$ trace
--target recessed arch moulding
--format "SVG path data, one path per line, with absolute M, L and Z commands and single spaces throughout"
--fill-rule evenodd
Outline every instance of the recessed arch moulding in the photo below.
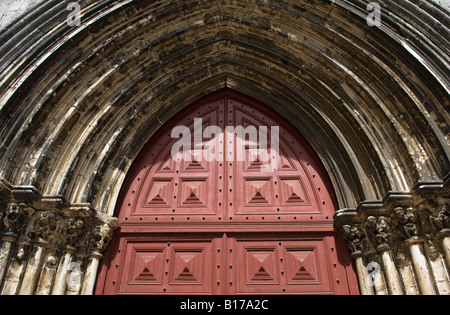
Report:
M 79 259 L 83 264 L 83 284 L 69 289 L 60 281 L 48 288 L 40 287 L 43 272 L 32 273 L 27 260 L 37 251 L 25 252 L 23 260 L 12 258 L 16 248 L 5 249 L 22 235 L 29 235 L 29 249 L 48 237 L 45 243 L 61 246 L 55 238 L 32 231 L 39 215 L 44 225 L 56 219 L 55 234 L 66 224 L 78 225 L 78 229 L 92 231 L 91 242 L 107 241 L 116 226 L 113 216 L 117 197 L 128 170 L 139 152 L 161 126 L 184 108 L 202 97 L 220 89 L 229 88 L 247 95 L 271 107 L 285 117 L 302 133 L 319 155 L 331 178 L 341 211 L 336 214 L 336 226 L 364 225 L 369 216 L 389 216 L 397 205 L 419 211 L 427 207 L 436 218 L 448 200 L 449 148 L 449 15 L 433 2 L 383 1 L 382 26 L 370 28 L 366 22 L 368 1 L 187 1 L 172 2 L 134 1 L 82 1 L 81 26 L 71 28 L 66 22 L 68 1 L 51 1 L 39 4 L 0 34 L 0 169 L 2 201 L 2 231 L 11 237 L 3 243 L 7 265 L 14 263 L 33 275 L 28 287 L 9 277 L 8 267 L 0 276 L 3 293 L 37 292 L 90 293 L 95 279 L 95 270 L 103 245 L 95 249 L 73 245 L 79 255 L 52 255 L 48 248 L 39 255 L 40 266 L 54 262 L 53 279 L 63 279 L 66 275 L 58 273 L 63 266 Z M 5 223 L 19 212 L 24 214 L 22 224 Z

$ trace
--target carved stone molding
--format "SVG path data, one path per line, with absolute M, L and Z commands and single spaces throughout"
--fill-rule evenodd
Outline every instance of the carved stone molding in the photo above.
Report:
M 0 214 L 0 294 L 92 294 L 98 263 L 109 243 L 115 230 L 119 225 L 119 221 L 115 218 L 99 213 L 88 204 L 71 205 L 61 196 L 43 197 L 34 187 L 13 187 L 2 180 L 0 184 L 1 205 Z
M 377 260 L 376 254 L 383 258 L 380 272 L 384 274 L 387 287 L 392 294 L 395 288 L 396 293 L 417 294 L 450 294 L 450 259 L 449 255 L 450 233 L 450 180 L 448 176 L 442 183 L 422 183 L 417 185 L 411 193 L 401 193 L 393 192 L 387 195 L 383 201 L 361 203 L 357 209 L 347 209 L 337 212 L 335 218 L 335 223 L 340 229 L 354 257 L 364 259 L 364 267 Z M 387 272 L 387 265 L 396 267 Z M 376 290 L 372 291 L 376 294 L 383 293 Z M 400 277 L 391 277 L 397 273 Z
M 2 214 L 2 219 L 0 223 L 0 230 L 3 235 L 8 236 L 17 237 L 23 233 L 27 226 L 28 221 L 34 211 L 27 204 L 23 203 L 11 203 L 7 205 L 6 210 Z

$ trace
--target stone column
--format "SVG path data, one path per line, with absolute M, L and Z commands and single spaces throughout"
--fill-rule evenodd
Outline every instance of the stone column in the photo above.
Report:
M 55 250 L 48 250 L 45 256 L 40 278 L 38 282 L 37 287 L 35 294 L 38 295 L 50 295 L 53 285 L 53 281 L 54 281 L 57 269 L 58 256 Z
M 351 254 L 355 260 L 356 264 L 356 270 L 357 272 L 360 289 L 362 295 L 375 295 L 374 287 L 370 281 L 367 280 L 371 278 L 368 271 L 366 263 L 365 265 L 363 254 L 360 252 L 355 252 Z
M 71 266 L 73 255 L 69 252 L 65 252 L 62 256 L 61 260 L 58 267 L 55 278 L 54 283 L 53 289 L 51 294 L 54 295 L 64 295 L 66 294 L 67 284 L 67 278 L 69 274 L 71 271 Z
M 383 263 L 387 280 L 387 284 L 389 289 L 389 293 L 392 295 L 403 295 L 405 294 L 402 286 L 401 281 L 391 250 L 386 246 L 380 246 L 379 249 L 381 253 L 381 256 Z
M 420 294 L 418 290 L 418 285 L 416 281 L 412 265 L 408 265 L 404 266 L 399 267 L 405 289 L 405 294 L 407 295 L 416 296 Z
M 103 258 L 103 254 L 113 237 L 114 232 L 119 226 L 119 221 L 115 218 L 114 218 L 104 216 L 100 218 L 104 223 L 101 225 L 96 227 L 93 232 L 91 242 L 89 248 L 91 250 L 91 254 L 88 260 L 88 264 L 86 269 L 85 276 L 81 292 L 81 295 L 92 295 L 94 292 L 95 283 L 100 260 Z
M 366 236 L 364 232 L 364 228 L 362 226 L 358 226 L 344 225 L 341 229 L 343 237 L 347 242 L 348 246 L 352 253 L 352 257 L 355 259 L 358 278 L 362 295 L 375 295 L 375 286 L 370 277 L 367 266 L 364 259 L 363 248 L 363 240 Z
M 422 246 L 422 240 L 417 237 L 414 237 L 406 241 L 406 242 L 410 250 L 416 277 L 418 281 L 420 290 L 423 295 L 436 295 L 437 293 L 435 289 L 427 258 L 424 253 Z
M 19 293 L 21 295 L 29 295 L 34 294 L 39 283 L 39 276 L 41 276 L 45 262 L 45 257 L 46 249 L 54 247 L 48 241 L 52 240 L 56 237 L 57 231 L 57 218 L 55 213 L 50 211 L 40 212 L 35 213 L 31 220 L 31 224 L 30 229 L 27 234 L 30 239 L 30 242 L 35 244 L 33 245 L 21 286 Z
M 437 239 L 441 240 L 442 252 L 445 258 L 447 271 L 450 272 L 450 207 L 448 203 L 445 204 L 433 214 L 433 211 L 430 211 L 428 218 L 428 222 L 431 229 L 435 234 Z
M 436 286 L 437 290 L 440 295 L 450 295 L 450 290 L 449 275 L 447 270 L 445 261 L 442 256 L 440 252 L 439 244 L 438 240 L 431 237 L 425 241 L 425 249 L 431 268 L 433 274 L 434 282 Z
M 445 236 L 450 234 L 450 229 L 446 229 L 448 230 L 443 231 L 442 245 L 445 258 L 447 265 L 447 269 L 450 269 L 450 236 Z
M 394 260 L 392 251 L 394 246 L 393 241 L 393 237 L 391 227 L 390 218 L 382 216 L 377 219 L 373 217 L 369 217 L 367 221 L 372 221 L 376 222 L 373 233 L 374 233 L 374 241 L 378 244 L 377 251 L 380 253 L 383 264 L 384 267 L 387 285 L 389 289 L 389 293 L 392 295 L 404 295 L 404 291 L 401 282 L 400 276 L 398 271 L 397 266 Z
M 85 274 L 85 276 L 81 292 L 81 295 L 93 295 L 96 281 L 97 273 L 101 256 L 94 256 L 90 258 L 89 258 Z
M 422 212 L 422 227 L 424 234 L 424 246 L 438 294 L 443 295 L 450 295 L 450 274 L 449 264 L 450 260 L 449 255 L 449 242 L 450 220 L 450 208 L 448 203 L 440 204 L 434 204 L 433 202 L 429 202 L 424 205 Z
M 414 273 L 414 269 L 410 257 L 409 250 L 403 246 L 399 246 L 397 250 L 397 262 L 405 290 L 405 295 L 420 295 L 417 282 Z
M 383 271 L 377 254 L 370 254 L 369 257 L 373 257 L 368 259 L 369 262 L 368 267 L 372 267 L 367 269 L 372 270 L 369 274 L 372 278 L 369 284 L 371 284 L 374 286 L 375 294 L 378 295 L 389 295 L 389 292 L 387 284 L 385 277 L 385 272 Z
M 25 268 L 29 251 L 29 246 L 23 242 L 18 242 L 16 251 L 13 255 L 6 278 L 2 290 L 1 295 L 14 295 L 18 294 L 18 291 L 20 287 L 20 281 Z
M 0 285 L 2 284 L 7 272 L 7 267 L 9 264 L 10 256 L 14 242 L 15 239 L 10 237 L 4 237 L 0 242 Z
M 67 290 L 66 295 L 79 295 L 80 293 L 82 283 L 82 279 L 84 267 L 84 265 L 86 258 L 85 256 L 79 256 L 81 257 L 74 258 L 74 260 L 70 265 L 70 271 L 67 278 Z
M 78 258 L 78 256 L 84 256 L 87 249 L 86 247 L 88 243 L 92 228 L 93 228 L 89 222 L 93 220 L 87 215 L 81 216 L 69 216 L 61 220 L 61 223 L 64 228 L 60 233 L 65 242 L 66 245 L 63 251 L 61 260 L 56 273 L 52 295 L 64 295 L 68 294 L 73 295 L 79 293 L 83 271 L 82 263 Z M 90 211 L 87 209 L 82 208 L 78 211 Z
M 20 286 L 23 273 L 25 269 L 30 248 L 29 244 L 31 240 L 26 236 L 22 236 L 22 232 L 26 231 L 28 220 L 35 211 L 27 206 L 25 203 L 9 203 L 0 224 L 0 228 L 3 232 L 4 239 L 7 243 L 2 246 L 3 263 L 6 263 L 5 270 L 3 274 L 3 286 L 1 294 L 4 295 L 14 295 L 18 293 Z
M 36 246 L 32 248 L 32 249 L 23 279 L 19 293 L 19 295 L 33 295 L 37 280 L 40 274 L 45 249 L 41 246 Z
M 33 193 L 31 197 L 26 199 L 30 201 L 30 205 L 23 203 L 12 203 L 5 205 L 0 214 L 0 284 L 1 294 L 10 295 L 18 294 L 23 295 L 66 295 L 93 294 L 98 266 L 103 253 L 112 237 L 112 233 L 118 226 L 118 220 L 109 216 L 98 213 L 88 205 L 69 206 L 64 200 L 57 198 L 49 198 L 42 200 L 37 193 Z
M 366 248 L 367 254 L 371 256 L 374 263 L 379 268 L 378 272 L 374 273 L 375 285 L 377 295 L 386 295 L 398 293 L 399 289 L 395 279 L 398 278 L 398 271 L 392 266 L 395 266 L 390 253 L 391 234 L 387 218 L 383 217 L 377 218 L 373 216 L 369 216 L 365 222 L 366 234 Z M 394 274 L 390 274 L 390 272 L 394 272 Z M 383 269 L 381 266 L 382 263 Z
M 416 191 L 411 194 L 389 194 L 381 203 L 374 203 L 360 204 L 357 209 L 347 209 L 339 211 L 335 216 L 335 225 L 340 227 L 350 249 L 360 255 L 354 255 L 357 265 L 362 294 L 369 292 L 371 288 L 363 281 L 369 275 L 369 281 L 373 281 L 375 286 L 374 293 L 378 295 L 387 293 L 383 283 L 384 279 L 390 295 L 450 295 L 450 181 L 446 181 L 446 186 L 433 185 L 429 187 L 419 186 Z M 368 266 L 377 261 L 383 265 L 382 272 L 366 271 L 363 259 L 367 259 Z

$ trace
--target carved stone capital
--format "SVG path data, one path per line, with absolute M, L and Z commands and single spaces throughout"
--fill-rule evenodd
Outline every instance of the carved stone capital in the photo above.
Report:
M 30 208 L 24 203 L 9 203 L 6 210 L 3 214 L 0 224 L 0 233 L 5 235 L 19 237 L 26 228 L 28 221 L 30 217 L 34 211 Z
M 335 216 L 335 223 L 343 232 L 344 237 L 348 242 L 352 252 L 359 251 L 365 256 L 370 255 L 375 251 L 381 252 L 387 250 L 394 250 L 394 254 L 399 252 L 401 248 L 407 248 L 415 244 L 424 244 L 430 257 L 434 255 L 434 250 L 441 251 L 438 245 L 434 245 L 430 239 L 439 241 L 450 235 L 450 204 L 449 195 L 450 179 L 443 184 L 431 183 L 419 183 L 410 193 L 404 192 L 389 192 L 384 199 L 380 201 L 363 202 L 355 209 L 345 209 L 337 212 Z M 356 237 L 355 227 L 357 227 L 358 233 L 361 237 Z M 403 259 L 401 254 L 398 259 Z
M 99 260 L 102 256 L 113 236 L 115 229 L 119 226 L 119 222 L 116 218 L 100 213 L 89 204 L 72 204 L 63 196 L 44 196 L 35 188 L 31 186 L 13 186 L 0 178 L 0 238 L 2 247 L 0 261 L 0 288 L 8 283 L 11 294 L 19 292 L 16 287 L 20 287 L 20 294 L 29 294 L 33 292 L 40 294 L 78 294 L 82 292 L 92 292 Z M 66 268 L 76 266 L 75 272 Z
M 390 222 L 389 218 L 385 217 L 380 217 L 377 222 L 376 229 L 375 239 L 379 250 L 385 250 L 391 248 L 392 244 L 392 231 Z
M 42 212 L 40 213 L 36 213 L 34 222 L 29 234 L 30 238 L 34 241 L 38 242 L 55 243 L 55 239 L 57 238 L 58 226 L 58 218 L 55 212 Z
M 439 209 L 438 213 L 434 213 L 431 211 L 429 212 L 428 221 L 431 227 L 436 233 L 440 233 L 441 231 L 450 229 L 450 207 L 448 203 L 446 203 Z
M 112 238 L 114 231 L 119 225 L 119 221 L 115 218 L 102 214 L 100 214 L 88 205 L 67 206 L 62 203 L 55 202 L 56 198 L 47 198 L 47 200 L 40 200 L 32 203 L 33 207 L 25 203 L 9 203 L 0 213 L 0 236 L 13 240 L 22 239 L 46 247 L 64 251 L 67 250 L 74 253 L 85 256 L 93 254 L 101 256 Z M 51 199 L 51 203 L 47 202 Z
M 119 226 L 119 221 L 115 218 L 104 218 L 101 223 L 94 228 L 92 232 L 91 239 L 89 247 L 89 250 L 94 253 L 102 255 L 106 249 L 110 242 L 113 236 L 114 232 Z
M 349 248 L 354 256 L 362 255 L 363 251 L 363 243 L 366 237 L 365 231 L 363 227 L 361 226 L 344 225 L 341 229 L 342 234 L 344 238 L 347 242 Z
M 419 235 L 419 228 L 417 222 L 417 218 L 414 212 L 413 208 L 406 209 L 402 207 L 395 207 L 391 215 L 391 221 L 396 233 L 398 238 L 402 241 Z
M 64 220 L 65 230 L 63 235 L 66 239 L 67 245 L 78 250 L 82 250 L 86 248 L 89 234 L 92 227 L 87 224 L 83 218 L 77 217 L 71 217 Z

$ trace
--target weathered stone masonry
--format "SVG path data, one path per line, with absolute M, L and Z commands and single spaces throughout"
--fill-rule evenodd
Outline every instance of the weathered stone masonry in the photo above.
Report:
M 336 226 L 342 230 L 354 255 L 362 294 L 449 294 L 449 256 L 448 217 L 450 165 L 450 14 L 432 0 L 379 0 L 382 10 L 381 27 L 367 26 L 367 0 L 185 0 L 163 1 L 133 0 L 81 0 L 81 26 L 71 28 L 67 22 L 69 0 L 38 1 L 24 13 L 9 15 L 21 17 L 0 31 L 0 294 L 91 294 L 95 285 L 98 264 L 118 224 L 114 217 L 118 196 L 127 173 L 140 151 L 160 127 L 187 106 L 204 96 L 224 88 L 232 89 L 262 102 L 288 119 L 308 141 L 319 156 L 331 179 L 340 211 L 335 216 Z M 381 272 L 370 272 L 379 265 Z
M 357 210 L 341 210 L 336 215 L 336 224 L 340 227 L 355 260 L 362 293 L 369 295 L 416 295 L 420 294 L 429 295 L 450 295 L 450 289 L 450 191 L 450 177 L 442 184 L 431 184 L 418 186 L 411 194 L 392 193 L 386 196 L 382 203 L 361 203 Z M 374 270 L 373 266 L 381 266 L 380 270 Z
M 62 198 L 43 198 L 34 188 L 15 188 L 2 181 L 0 185 L 3 198 L 0 215 L 0 283 L 3 284 L 1 294 L 12 295 L 16 294 L 25 295 L 35 294 L 40 295 L 64 295 L 93 294 L 98 265 L 103 253 L 110 241 L 114 231 L 118 226 L 117 219 L 100 214 L 88 205 L 70 205 Z

